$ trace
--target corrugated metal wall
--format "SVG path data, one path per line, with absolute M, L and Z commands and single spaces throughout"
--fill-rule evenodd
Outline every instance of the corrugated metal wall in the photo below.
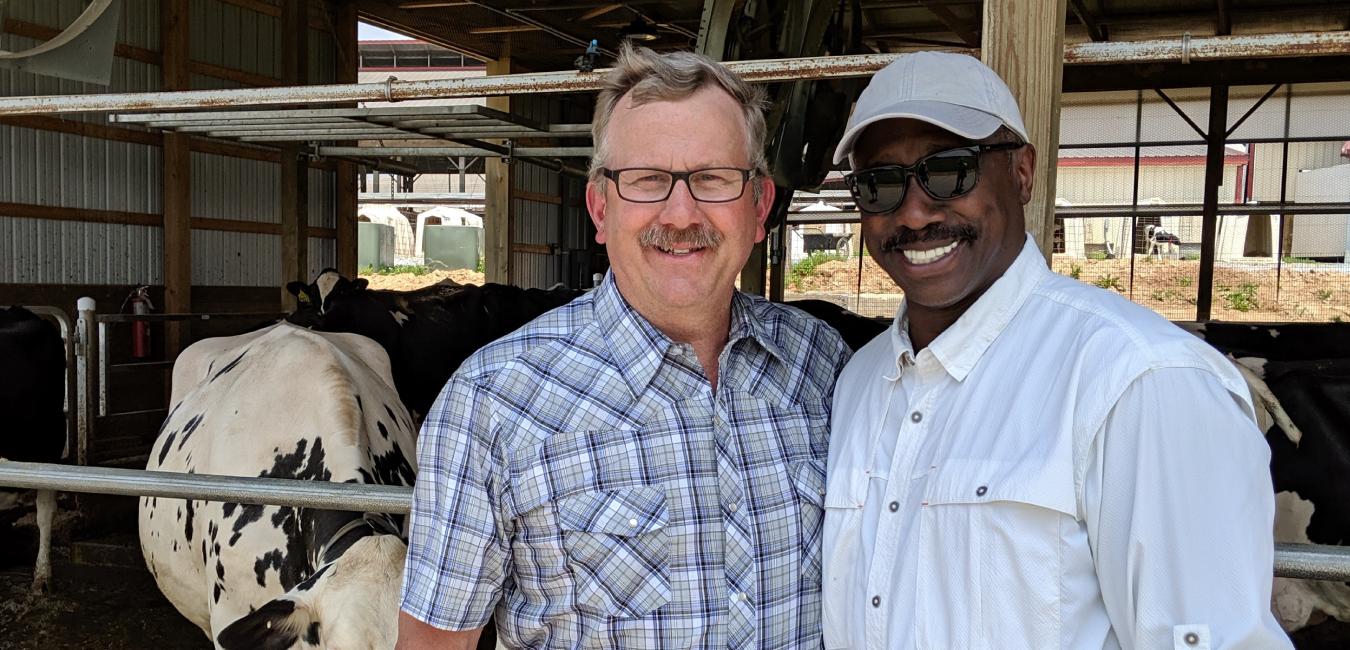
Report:
M 156 147 L 0 125 L 0 202 L 157 214 L 163 213 L 162 150 Z M 161 227 L 84 223 L 0 216 L 0 283 L 163 284 Z M 280 76 L 278 19 L 214 0 L 191 0 L 190 45 L 193 60 L 270 77 Z M 193 152 L 193 217 L 279 224 L 279 166 L 274 163 Z M 193 284 L 208 286 L 278 286 L 280 278 L 280 238 L 274 235 L 199 230 L 192 233 Z M 0 96 L 159 91 L 160 67 L 117 57 L 108 87 L 0 69 Z M 160 50 L 159 0 L 124 0 L 117 42 L 154 51 Z M 85 9 L 83 0 L 10 0 L 4 5 L 7 18 L 61 29 L 67 26 Z M 310 226 L 334 228 L 337 179 L 334 172 L 310 169 Z M 310 29 L 310 82 L 335 83 L 338 55 L 332 33 Z M 311 237 L 309 252 L 311 275 L 336 263 L 336 241 Z M 42 42 L 0 32 L 0 50 L 26 50 Z M 190 80 L 194 89 L 238 87 L 236 83 L 194 74 Z M 105 124 L 106 115 L 67 115 L 61 117 Z
M 550 196 L 561 196 L 561 204 L 514 198 L 515 220 L 515 243 L 538 246 L 560 245 L 563 253 L 558 255 L 516 251 L 513 256 L 513 281 L 517 286 L 547 288 L 560 282 L 569 283 L 571 256 L 567 251 L 587 248 L 586 223 L 589 219 L 584 206 L 584 183 L 534 165 L 519 163 L 515 165 L 515 190 Z M 513 99 L 512 113 L 544 124 L 588 122 L 590 115 L 578 107 L 545 97 L 533 96 L 520 96 Z M 570 160 L 573 165 L 584 165 L 584 161 Z M 578 201 L 583 202 L 582 208 L 572 204 Z

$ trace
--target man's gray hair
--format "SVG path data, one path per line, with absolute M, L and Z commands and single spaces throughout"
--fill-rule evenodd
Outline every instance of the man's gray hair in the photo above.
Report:
M 590 179 L 604 185 L 602 171 L 609 157 L 607 130 L 612 113 L 620 100 L 630 93 L 633 107 L 656 101 L 672 101 L 685 98 L 706 87 L 718 87 L 725 91 L 741 105 L 746 135 L 746 153 L 753 176 L 767 176 L 768 172 L 765 150 L 766 128 L 764 114 L 766 95 L 762 87 L 751 85 L 724 66 L 703 55 L 683 51 L 661 54 L 644 47 L 634 47 L 626 41 L 621 47 L 616 65 L 607 76 L 597 100 L 593 120 L 593 134 L 594 150 L 589 171 Z M 755 197 L 758 201 L 761 192 L 760 185 L 752 180 Z

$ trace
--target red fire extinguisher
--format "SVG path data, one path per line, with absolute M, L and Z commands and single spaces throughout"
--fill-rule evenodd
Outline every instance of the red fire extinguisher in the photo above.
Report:
M 132 357 L 137 358 L 145 358 L 150 356 L 150 331 L 148 322 L 138 320 L 132 322 Z M 148 287 L 139 284 L 130 297 L 134 315 L 147 315 L 154 308 L 148 295 Z

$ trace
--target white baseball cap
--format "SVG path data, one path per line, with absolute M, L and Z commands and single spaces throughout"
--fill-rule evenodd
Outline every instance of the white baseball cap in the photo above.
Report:
M 845 133 L 835 151 L 834 163 L 838 164 L 847 156 L 852 164 L 853 147 L 862 131 L 875 122 L 895 118 L 910 118 L 924 121 L 973 141 L 991 136 L 1000 126 L 1007 126 L 1025 141 L 1029 140 L 1016 100 L 1002 79 L 977 58 L 962 54 L 929 51 L 906 54 L 878 72 L 856 102 Z

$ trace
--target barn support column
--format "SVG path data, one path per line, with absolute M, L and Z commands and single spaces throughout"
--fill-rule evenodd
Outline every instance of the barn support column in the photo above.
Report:
M 349 278 L 355 278 L 358 272 L 357 252 L 358 240 L 358 204 L 357 165 L 349 161 L 338 161 L 336 175 L 337 194 L 336 199 L 336 256 L 338 272 Z M 336 27 L 339 56 L 337 84 L 357 83 L 359 62 L 357 29 L 358 19 L 357 7 L 355 1 L 349 1 L 341 10 L 341 17 Z M 346 103 L 344 107 L 355 108 L 357 103 Z M 356 142 L 342 143 L 355 147 Z
M 1197 321 L 1204 322 L 1211 318 L 1213 291 L 1216 234 L 1217 230 L 1219 189 L 1223 182 L 1229 87 L 1220 83 L 1211 87 L 1209 120 L 1207 128 L 1207 155 L 1202 215 L 1202 233 L 1197 302 Z
M 284 310 L 296 309 L 296 299 L 284 286 L 291 281 L 308 282 L 308 161 L 296 145 L 282 147 L 280 169 L 281 191 L 281 280 L 280 294 Z M 282 61 L 283 83 L 289 86 L 308 85 L 308 0 L 290 0 L 282 3 Z
M 512 245 L 514 241 L 514 164 L 497 157 L 486 157 L 485 162 L 486 179 L 485 196 L 485 242 L 484 261 L 485 281 L 503 284 L 513 284 L 512 263 Z M 512 70 L 511 58 L 507 56 L 497 60 L 486 62 L 487 75 L 511 74 Z M 500 96 L 487 98 L 488 108 L 511 113 L 511 96 Z
M 191 255 L 191 169 L 190 136 L 184 133 L 166 132 L 163 137 L 163 154 L 164 226 L 163 261 L 165 292 L 163 311 L 167 313 L 188 313 L 192 312 L 191 297 L 192 266 Z M 190 90 L 189 9 L 189 0 L 161 0 L 162 87 L 164 91 Z M 174 358 L 186 343 L 187 327 L 182 323 L 167 323 L 165 329 L 165 358 Z
M 1036 150 L 1035 184 L 1031 201 L 1025 208 L 1026 226 L 1048 261 L 1052 253 L 1054 209 L 1063 68 L 1063 49 L 1066 0 L 985 0 L 984 10 L 982 60 L 1003 78 L 1018 101 L 1030 139 Z

